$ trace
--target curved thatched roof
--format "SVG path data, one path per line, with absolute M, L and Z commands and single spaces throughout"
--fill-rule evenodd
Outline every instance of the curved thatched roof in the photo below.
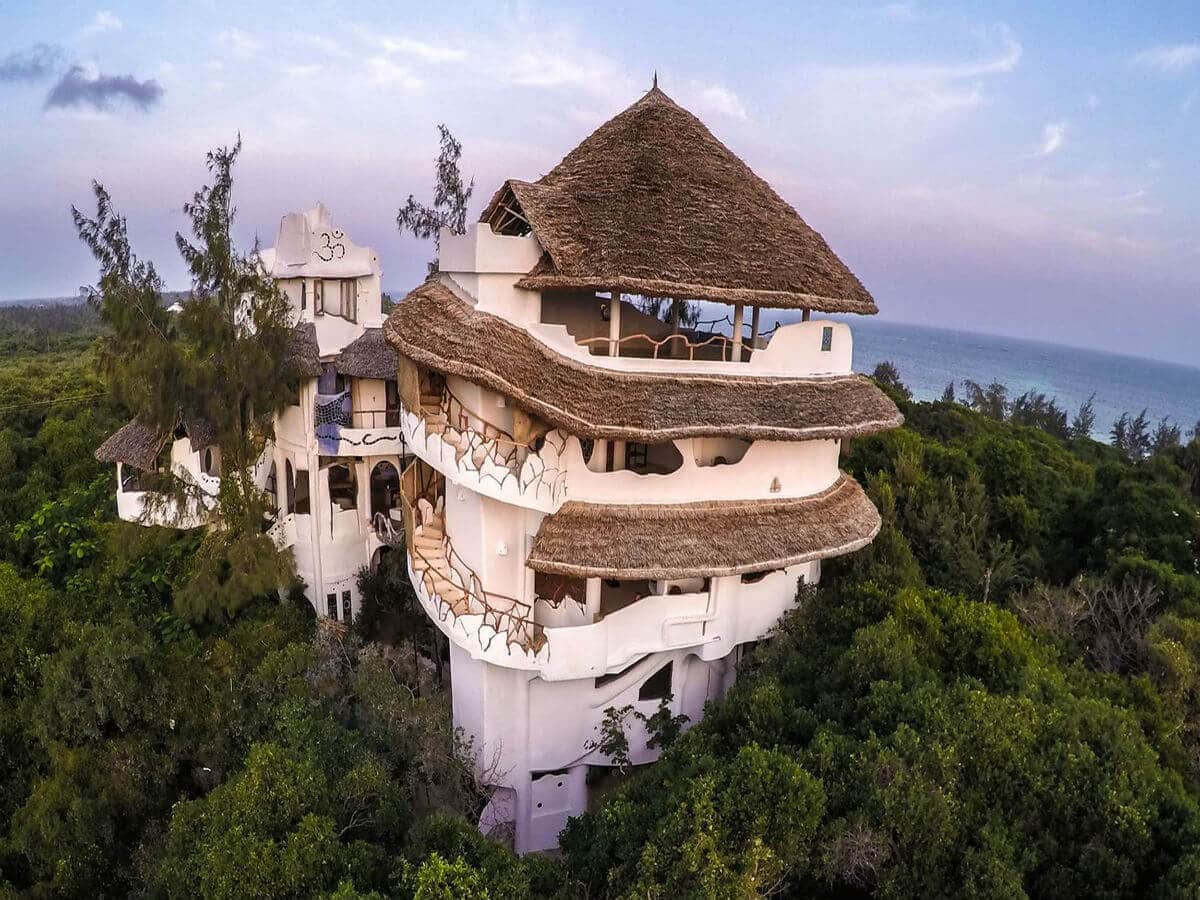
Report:
M 298 374 L 308 377 L 318 377 L 321 373 L 320 351 L 316 331 L 315 324 L 311 322 L 300 322 L 294 327 L 289 349 L 289 353 L 296 365 Z
M 903 420 L 894 403 L 868 379 L 858 375 L 801 378 L 625 372 L 588 365 L 561 355 L 517 326 L 497 316 L 474 309 L 436 280 L 426 281 L 393 310 L 383 329 L 388 341 L 401 355 L 436 371 L 460 376 L 512 398 L 518 405 L 555 426 L 582 437 L 650 442 L 689 437 L 725 435 L 747 439 L 812 440 L 857 436 L 897 427 Z
M 595 504 L 571 501 L 542 521 L 527 562 L 536 571 L 579 577 L 654 579 L 727 575 L 765 571 L 852 552 L 868 544 L 879 530 L 880 516 L 857 482 L 843 473 L 835 484 L 819 494 L 797 499 L 625 505 Z
M 101 462 L 129 464 L 144 470 L 152 469 L 159 451 L 168 439 L 169 434 L 161 434 L 150 426 L 136 418 L 120 428 L 105 440 L 95 451 L 95 458 Z
M 378 379 L 391 379 L 397 376 L 397 354 L 386 341 L 381 328 L 368 328 L 357 338 L 345 347 L 338 356 L 336 364 L 339 373 L 354 377 Z
M 603 290 L 774 307 L 873 314 L 878 311 L 872 296 L 819 235 L 760 177 L 710 133 L 705 125 L 655 87 L 636 103 L 600 127 L 536 183 L 511 180 L 501 187 L 483 213 L 482 221 L 525 228 L 526 222 L 547 255 L 517 286 L 535 290 L 568 289 Z

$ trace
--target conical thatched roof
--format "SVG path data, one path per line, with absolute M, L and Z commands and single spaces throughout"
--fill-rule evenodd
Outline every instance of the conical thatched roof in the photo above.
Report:
M 140 469 L 149 470 L 153 468 L 158 453 L 169 438 L 169 434 L 160 432 L 136 418 L 120 428 L 106 439 L 96 450 L 94 454 L 96 459 L 102 462 L 128 464 Z
M 527 562 L 536 571 L 576 577 L 659 579 L 761 572 L 852 552 L 871 542 L 880 527 L 880 515 L 856 481 L 843 474 L 832 486 L 819 494 L 795 499 L 616 505 L 570 501 L 542 520 Z
M 438 280 L 432 278 L 408 295 L 390 315 L 384 327 L 385 337 L 400 355 L 441 373 L 457 375 L 512 398 L 521 407 L 555 426 L 582 437 L 651 442 L 698 436 L 733 436 L 746 439 L 813 440 L 860 436 L 896 427 L 904 420 L 892 401 L 871 381 L 860 375 L 782 378 L 769 376 L 627 372 L 588 365 L 560 354 L 506 319 L 472 308 Z
M 491 200 L 481 219 L 497 228 L 530 228 L 547 254 L 517 285 L 530 289 L 617 290 L 628 293 L 776 307 L 873 314 L 878 310 L 870 294 L 821 237 L 760 177 L 710 133 L 706 126 L 656 87 L 633 105 L 600 127 L 536 183 L 508 180 Z
M 343 348 L 336 360 L 337 371 L 342 374 L 354 377 L 376 379 L 395 379 L 397 374 L 397 358 L 396 353 L 385 340 L 381 328 L 367 328 L 360 336 Z

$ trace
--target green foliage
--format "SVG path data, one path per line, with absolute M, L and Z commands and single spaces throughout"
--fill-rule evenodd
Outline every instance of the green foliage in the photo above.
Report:
M 438 270 L 437 250 L 441 228 L 449 228 L 453 234 L 465 234 L 467 208 L 474 186 L 474 179 L 464 185 L 459 166 L 462 152 L 461 145 L 446 126 L 442 123 L 439 128 L 439 154 L 435 162 L 435 184 L 433 206 L 427 206 L 419 202 L 410 194 L 404 206 L 399 209 L 396 219 L 397 228 L 403 233 L 407 231 L 421 239 L 433 239 L 435 243 L 435 256 L 428 266 L 431 273 Z

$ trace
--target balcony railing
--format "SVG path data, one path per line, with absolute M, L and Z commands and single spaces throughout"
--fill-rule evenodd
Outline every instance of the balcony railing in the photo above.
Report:
M 748 361 L 756 350 L 763 350 L 781 323 L 777 321 L 772 327 L 755 335 L 749 323 L 742 323 L 741 357 L 736 354 L 733 336 L 712 332 L 713 326 L 728 325 L 731 331 L 736 325 L 728 316 L 701 321 L 689 329 L 660 337 L 639 333 L 615 339 L 603 336 L 579 339 L 576 343 L 588 347 L 592 355 L 612 355 L 656 359 L 677 359 L 719 361 Z M 762 345 L 753 346 L 752 339 Z

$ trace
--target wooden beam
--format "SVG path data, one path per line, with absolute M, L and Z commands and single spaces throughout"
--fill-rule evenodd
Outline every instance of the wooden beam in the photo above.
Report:
M 609 308 L 609 356 L 619 356 L 620 324 L 621 296 L 620 292 L 612 290 Z
M 744 304 L 737 304 L 735 308 L 733 324 L 733 340 L 731 356 L 731 361 L 742 362 L 743 329 L 744 321 Z

